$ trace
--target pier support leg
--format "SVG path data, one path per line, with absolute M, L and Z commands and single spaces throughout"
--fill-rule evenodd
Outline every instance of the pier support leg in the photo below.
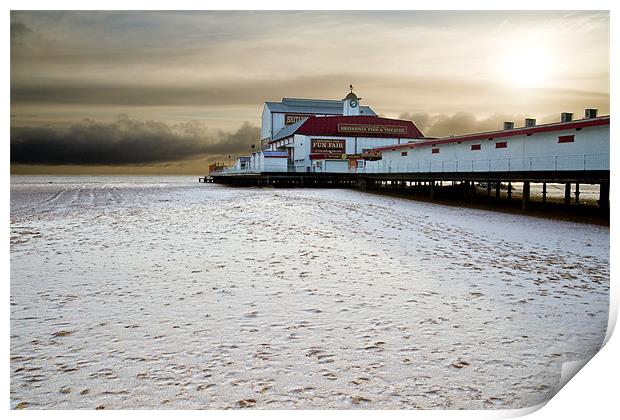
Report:
M 527 209 L 529 204 L 530 198 L 530 183 L 529 181 L 525 181 L 523 182 L 522 203 L 522 208 L 523 210 Z
M 580 191 L 579 188 L 579 183 L 576 183 L 575 186 L 575 193 L 574 191 L 575 197 L 575 202 L 578 206 L 579 202 Z
M 497 201 L 498 199 L 499 201 L 501 192 L 500 187 L 501 183 L 502 182 L 498 181 L 496 183 L 496 192 L 495 197 Z
M 464 181 L 462 184 L 463 191 L 463 195 L 466 200 L 469 200 L 471 197 L 471 189 L 470 182 L 468 181 Z
M 511 182 L 508 182 L 508 184 L 507 197 L 509 201 L 512 199 L 512 187 Z
M 571 184 L 572 183 L 565 183 L 565 187 L 564 204 L 566 205 L 570 205 Z
M 547 183 L 545 182 L 543 182 L 542 191 L 542 202 L 545 203 L 546 203 L 547 193 Z
M 435 181 L 431 181 L 430 184 L 430 197 L 432 201 L 435 197 Z
M 609 205 L 609 196 L 610 184 L 609 182 L 605 182 L 600 184 L 599 202 L 598 203 L 600 208 L 603 209 L 607 209 Z
M 489 180 L 487 183 L 487 195 L 490 195 L 491 193 L 491 183 Z

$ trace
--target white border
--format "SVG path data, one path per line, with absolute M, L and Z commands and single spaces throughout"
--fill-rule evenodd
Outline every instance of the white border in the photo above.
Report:
M 173 2 L 138 0 L 130 3 L 118 0 L 82 2 L 74 1 L 8 0 L 6 12 L 2 16 L 5 39 L 1 46 L 5 60 L 3 68 L 4 81 L 3 124 L 5 137 L 2 143 L 5 169 L 5 180 L 2 191 L 5 205 L 3 211 L 4 220 L 10 220 L 9 167 L 10 91 L 9 67 L 10 59 L 8 34 L 10 23 L 9 10 L 56 10 L 60 9 L 95 10 L 166 10 L 170 9 L 199 10 L 209 9 L 218 10 L 304 10 L 308 9 L 335 10 L 375 10 L 379 6 L 383 10 L 393 9 L 446 10 L 610 10 L 611 93 L 617 92 L 618 56 L 618 31 L 615 26 L 614 9 L 618 9 L 617 2 L 590 0 L 565 0 L 561 2 L 546 0 L 499 1 L 481 0 L 464 2 L 455 0 L 413 1 L 347 2 L 332 0 L 272 0 L 268 2 L 237 1 L 215 2 L 192 0 L 177 0 Z M 532 414 L 531 418 L 562 418 L 582 420 L 586 416 L 594 418 L 611 418 L 618 410 L 616 405 L 619 369 L 616 354 L 620 354 L 620 346 L 617 337 L 610 336 L 616 321 L 618 309 L 618 289 L 612 280 L 610 318 L 606 346 L 582 369 L 577 378 L 569 382 L 546 406 Z M 302 419 L 314 419 L 318 416 L 345 418 L 367 418 L 376 416 L 432 418 L 503 418 L 526 414 L 536 408 L 520 410 L 483 411 L 297 411 L 293 413 L 286 411 L 237 411 L 231 412 L 211 411 L 207 414 L 198 412 L 176 411 L 173 415 L 193 418 L 206 416 L 219 418 L 241 417 L 264 418 L 284 418 L 291 414 Z M 17 417 L 83 418 L 83 416 L 148 418 L 169 416 L 167 411 L 126 411 L 104 412 L 68 411 L 9 411 L 9 415 Z M 3 242 L 2 268 L 5 275 L 2 287 L 5 305 L 5 321 L 2 326 L 6 342 L 2 349 L 5 373 L 2 387 L 5 397 L 9 395 L 10 366 L 8 362 L 10 349 L 9 330 L 10 311 L 8 303 L 10 294 L 9 279 L 9 241 L 7 228 L 7 236 Z M 611 241 L 611 277 L 614 278 L 617 248 Z M 611 198 L 620 196 L 614 171 L 612 171 Z M 617 115 L 617 103 L 612 93 L 610 114 Z M 611 139 L 618 139 L 618 131 L 612 122 L 611 127 Z M 615 161 L 617 145 L 612 141 L 612 168 Z M 615 225 L 612 221 L 611 238 L 617 238 Z

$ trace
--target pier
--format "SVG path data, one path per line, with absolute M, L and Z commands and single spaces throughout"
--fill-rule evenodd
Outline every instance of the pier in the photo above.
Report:
M 357 107 L 359 98 L 351 92 L 339 104 L 323 101 L 284 98 L 282 103 L 267 102 L 264 108 L 261 147 L 250 156 L 238 156 L 234 165 L 222 166 L 215 164 L 209 173 L 215 183 L 243 187 L 354 188 L 360 190 L 409 194 L 435 201 L 449 198 L 467 202 L 475 200 L 516 207 L 526 210 L 532 207 L 558 208 L 562 211 L 572 209 L 599 208 L 599 214 L 608 214 L 610 177 L 610 116 L 598 116 L 595 108 L 585 109 L 583 117 L 574 120 L 571 112 L 561 112 L 559 121 L 540 124 L 533 118 L 526 118 L 520 128 L 512 121 L 505 121 L 502 129 L 436 138 L 424 136 L 412 121 L 383 118 L 373 114 L 364 115 L 350 108 L 351 101 Z M 337 115 L 309 115 L 322 106 L 338 108 Z M 299 107 L 308 107 L 310 114 L 292 114 Z M 594 184 L 597 188 L 585 188 Z
M 498 203 L 513 203 L 519 199 L 521 209 L 527 210 L 535 200 L 538 205 L 542 204 L 572 206 L 595 206 L 608 213 L 609 204 L 610 170 L 572 171 L 473 172 L 387 173 L 304 173 L 292 172 L 248 173 L 213 175 L 211 182 L 236 187 L 316 188 L 351 188 L 363 191 L 386 191 L 424 196 L 431 201 L 440 198 L 457 198 L 463 200 L 470 200 L 477 196 L 484 196 L 492 198 Z M 599 185 L 599 196 L 595 203 L 583 201 L 580 188 L 585 185 Z M 563 186 L 564 192 L 562 200 L 553 202 L 549 197 L 549 185 L 556 187 Z M 532 192 L 533 185 L 540 186 L 540 193 L 535 196 Z

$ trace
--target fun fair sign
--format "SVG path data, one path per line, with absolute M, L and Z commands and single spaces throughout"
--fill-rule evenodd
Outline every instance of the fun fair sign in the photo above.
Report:
M 311 139 L 311 154 L 325 154 L 340 157 L 345 151 L 345 139 L 339 139 L 335 140 L 331 139 Z

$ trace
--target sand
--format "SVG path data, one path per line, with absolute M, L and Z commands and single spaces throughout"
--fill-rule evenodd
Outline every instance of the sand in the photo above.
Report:
M 200 183 L 193 177 L 11 177 L 11 407 L 40 409 L 213 408 L 369 408 L 376 409 L 449 408 L 522 408 L 550 399 L 558 383 L 562 362 L 589 357 L 598 350 L 606 333 L 609 299 L 609 228 L 474 209 L 465 209 L 346 190 L 233 188 Z

